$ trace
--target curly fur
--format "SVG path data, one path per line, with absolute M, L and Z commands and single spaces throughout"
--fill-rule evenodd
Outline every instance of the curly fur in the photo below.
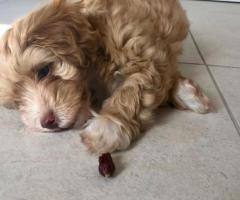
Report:
M 154 110 L 160 105 L 169 100 L 183 108 L 193 108 L 186 105 L 193 103 L 181 96 L 194 95 L 202 103 L 208 104 L 200 111 L 205 113 L 209 108 L 207 99 L 199 99 L 192 89 L 182 95 L 183 90 L 178 90 L 179 86 L 186 87 L 191 86 L 196 89 L 195 85 L 191 84 L 187 85 L 180 80 L 180 76 L 177 70 L 177 57 L 181 50 L 181 44 L 188 32 L 189 24 L 184 11 L 177 0 L 81 0 L 75 1 L 55 0 L 14 23 L 12 28 L 4 35 L 0 48 L 0 104 L 15 106 L 21 111 L 23 121 L 29 126 L 45 131 L 50 131 L 41 127 L 40 122 L 41 117 L 49 110 L 53 110 L 58 119 L 59 129 L 71 127 L 80 116 L 82 125 L 88 118 L 94 103 L 100 99 L 105 99 L 99 109 L 99 114 L 93 114 L 93 118 L 85 126 L 81 134 L 82 140 L 90 151 L 98 153 L 110 152 L 127 148 L 132 140 L 136 138 L 144 127 L 152 118 Z M 51 70 L 49 75 L 42 80 L 37 80 L 36 71 L 51 62 Z M 184 107 L 179 102 L 180 96 L 185 102 Z M 198 94 L 202 95 L 200 88 Z

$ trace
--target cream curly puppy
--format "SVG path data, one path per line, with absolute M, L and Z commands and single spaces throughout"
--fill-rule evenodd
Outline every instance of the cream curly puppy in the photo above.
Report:
M 132 140 L 138 136 L 148 122 L 152 119 L 154 111 L 162 104 L 169 101 L 181 109 L 189 109 L 203 114 L 209 110 L 209 102 L 207 97 L 202 93 L 201 89 L 190 80 L 181 76 L 177 69 L 177 57 L 181 49 L 181 43 L 187 35 L 189 25 L 185 13 L 177 0 L 80 0 L 76 1 L 54 0 L 47 5 L 19 20 L 7 31 L 1 39 L 0 50 L 0 104 L 15 107 L 20 111 L 23 122 L 29 127 L 42 131 L 58 131 L 72 127 L 78 121 L 82 127 L 81 137 L 88 150 L 95 153 L 102 153 L 125 149 L 129 146 Z M 95 106 L 97 111 L 92 111 Z

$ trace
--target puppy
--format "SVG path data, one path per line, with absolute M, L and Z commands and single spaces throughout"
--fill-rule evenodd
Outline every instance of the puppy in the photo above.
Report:
M 188 109 L 202 114 L 209 110 L 209 101 L 198 86 L 188 79 L 181 76 L 177 69 L 177 57 L 181 49 L 181 44 L 189 31 L 189 24 L 184 11 L 177 0 L 82 0 L 76 1 L 54 0 L 47 5 L 14 23 L 1 39 L 0 50 L 0 101 L 2 105 L 13 107 L 19 110 L 23 121 L 28 127 L 42 131 L 58 131 L 70 128 L 78 121 L 81 127 L 87 121 L 81 132 L 81 139 L 91 153 L 102 153 L 125 149 L 130 145 L 131 141 L 137 137 L 146 125 L 152 119 L 154 111 L 162 104 L 168 101 L 181 109 Z M 92 112 L 97 102 L 101 102 L 98 107 L 98 112 Z

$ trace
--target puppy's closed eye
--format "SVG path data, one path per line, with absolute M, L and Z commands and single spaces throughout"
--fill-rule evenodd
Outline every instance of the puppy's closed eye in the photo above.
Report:
M 49 75 L 51 70 L 52 64 L 53 63 L 49 63 L 49 64 L 44 65 L 38 69 L 36 73 L 37 79 L 38 80 L 40 81 L 41 80 Z

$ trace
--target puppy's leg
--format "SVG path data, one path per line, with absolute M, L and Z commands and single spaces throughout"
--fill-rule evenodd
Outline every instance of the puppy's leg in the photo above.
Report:
M 176 81 L 176 82 L 171 93 L 170 101 L 178 108 L 181 109 L 186 109 L 191 110 L 198 113 L 205 113 L 209 112 L 210 108 L 210 103 L 208 97 L 205 95 L 200 87 L 190 79 L 183 77 L 180 76 Z
M 132 140 L 138 136 L 143 125 L 143 123 L 148 121 L 151 117 L 151 115 L 155 107 L 157 107 L 156 103 L 155 98 L 156 93 L 151 90 L 154 86 L 151 78 L 145 74 L 139 73 L 135 73 L 127 78 L 124 82 L 112 95 L 112 96 L 105 101 L 99 116 L 97 114 L 88 124 L 86 128 L 82 131 L 81 135 L 83 143 L 85 144 L 90 152 L 99 153 L 111 152 L 117 150 L 122 150 L 127 148 Z

